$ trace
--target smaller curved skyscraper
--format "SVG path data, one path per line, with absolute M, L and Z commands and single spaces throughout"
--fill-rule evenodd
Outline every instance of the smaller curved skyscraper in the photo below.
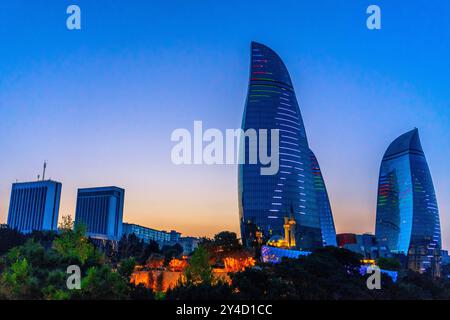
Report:
M 323 177 L 320 168 L 318 161 L 314 153 L 310 150 L 311 163 L 312 167 L 313 181 L 316 199 L 320 216 L 322 234 L 323 246 L 337 246 L 336 234 L 334 221 L 333 219 L 331 207 L 327 191 Z
M 376 224 L 376 236 L 380 244 L 385 245 L 394 253 L 407 255 L 409 268 L 419 272 L 423 272 L 431 268 L 432 273 L 439 274 L 439 270 L 441 250 L 441 238 L 439 214 L 435 193 L 431 176 L 420 141 L 418 130 L 414 129 L 402 135 L 392 142 L 384 155 L 381 165 L 379 179 Z

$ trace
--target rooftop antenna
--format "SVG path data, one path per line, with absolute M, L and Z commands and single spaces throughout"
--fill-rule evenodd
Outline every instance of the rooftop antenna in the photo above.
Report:
M 47 164 L 47 163 L 45 160 L 43 166 L 43 170 L 42 181 L 46 180 L 45 179 L 45 175 Z

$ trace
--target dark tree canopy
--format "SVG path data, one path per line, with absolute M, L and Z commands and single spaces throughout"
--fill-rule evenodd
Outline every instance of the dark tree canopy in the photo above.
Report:
M 7 227 L 1 227 L 0 230 L 0 255 L 4 254 L 9 250 L 14 247 L 22 244 L 25 242 L 26 238 L 24 235 L 17 231 L 9 228 Z
M 361 256 L 347 250 L 333 247 L 319 248 L 309 255 L 294 259 L 284 259 L 278 264 L 269 264 L 259 263 L 254 267 L 234 274 L 230 273 L 231 283 L 225 283 L 215 278 L 213 271 L 214 259 L 211 259 L 211 253 L 217 256 L 242 250 L 236 235 L 230 232 L 221 232 L 212 239 L 206 240 L 194 251 L 184 272 L 185 280 L 166 293 L 155 292 L 143 286 L 130 283 L 130 278 L 137 264 L 143 264 L 151 257 L 159 257 L 157 265 L 164 269 L 163 261 L 167 262 L 183 254 L 181 245 L 165 246 L 160 250 L 156 242 L 145 243 L 134 235 L 123 237 L 118 244 L 116 254 L 109 258 L 104 251 L 98 250 L 86 236 L 85 228 L 80 224 L 73 228 L 65 227 L 59 233 L 37 232 L 25 235 L 6 228 L 0 228 L 0 299 L 174 299 L 178 300 L 253 299 L 264 300 L 271 299 L 346 300 L 369 299 L 450 299 L 450 280 L 446 277 L 434 279 L 428 274 L 421 274 L 403 269 L 397 259 L 378 259 L 379 267 L 390 270 L 398 269 L 398 280 L 395 284 L 389 276 L 382 274 L 380 290 L 369 290 L 366 283 L 368 276 L 360 274 Z M 67 275 L 67 266 L 76 264 L 80 267 L 82 279 L 81 290 L 68 290 L 66 285 Z M 449 274 L 450 266 L 443 266 L 443 275 Z

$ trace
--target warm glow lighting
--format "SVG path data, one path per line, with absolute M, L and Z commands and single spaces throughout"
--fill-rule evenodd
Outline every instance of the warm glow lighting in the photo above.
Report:
M 366 265 L 376 265 L 376 261 L 372 259 L 365 259 L 361 260 L 361 264 L 362 263 Z

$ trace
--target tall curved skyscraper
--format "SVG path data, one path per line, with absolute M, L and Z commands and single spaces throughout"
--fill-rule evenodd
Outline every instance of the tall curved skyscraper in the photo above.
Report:
M 274 175 L 260 175 L 261 164 L 239 164 L 239 201 L 241 229 L 241 234 L 244 244 L 248 244 L 258 238 L 266 241 L 274 235 L 283 235 L 284 218 L 287 216 L 295 219 L 296 248 L 304 250 L 309 250 L 323 245 L 321 217 L 321 211 L 324 206 L 317 194 L 317 179 L 313 172 L 317 172 L 318 165 L 313 165 L 304 125 L 292 83 L 287 69 L 280 57 L 268 47 L 252 41 L 251 48 L 251 59 L 250 78 L 242 125 L 242 130 L 255 129 L 279 129 L 279 172 Z M 249 160 L 249 145 L 245 144 L 245 159 Z
M 414 129 L 402 135 L 392 142 L 384 155 L 381 165 L 379 179 L 376 224 L 376 236 L 380 244 L 386 245 L 393 253 L 408 255 L 408 267 L 421 273 L 430 268 L 434 273 L 439 272 L 439 261 L 441 253 L 441 238 L 439 214 L 435 193 L 431 176 L 420 141 L 418 130 Z
M 320 216 L 323 244 L 325 246 L 337 246 L 336 234 L 334 221 L 333 219 L 331 207 L 327 191 L 323 177 L 320 168 L 318 161 L 314 153 L 310 149 L 310 154 L 314 186 L 318 208 Z

